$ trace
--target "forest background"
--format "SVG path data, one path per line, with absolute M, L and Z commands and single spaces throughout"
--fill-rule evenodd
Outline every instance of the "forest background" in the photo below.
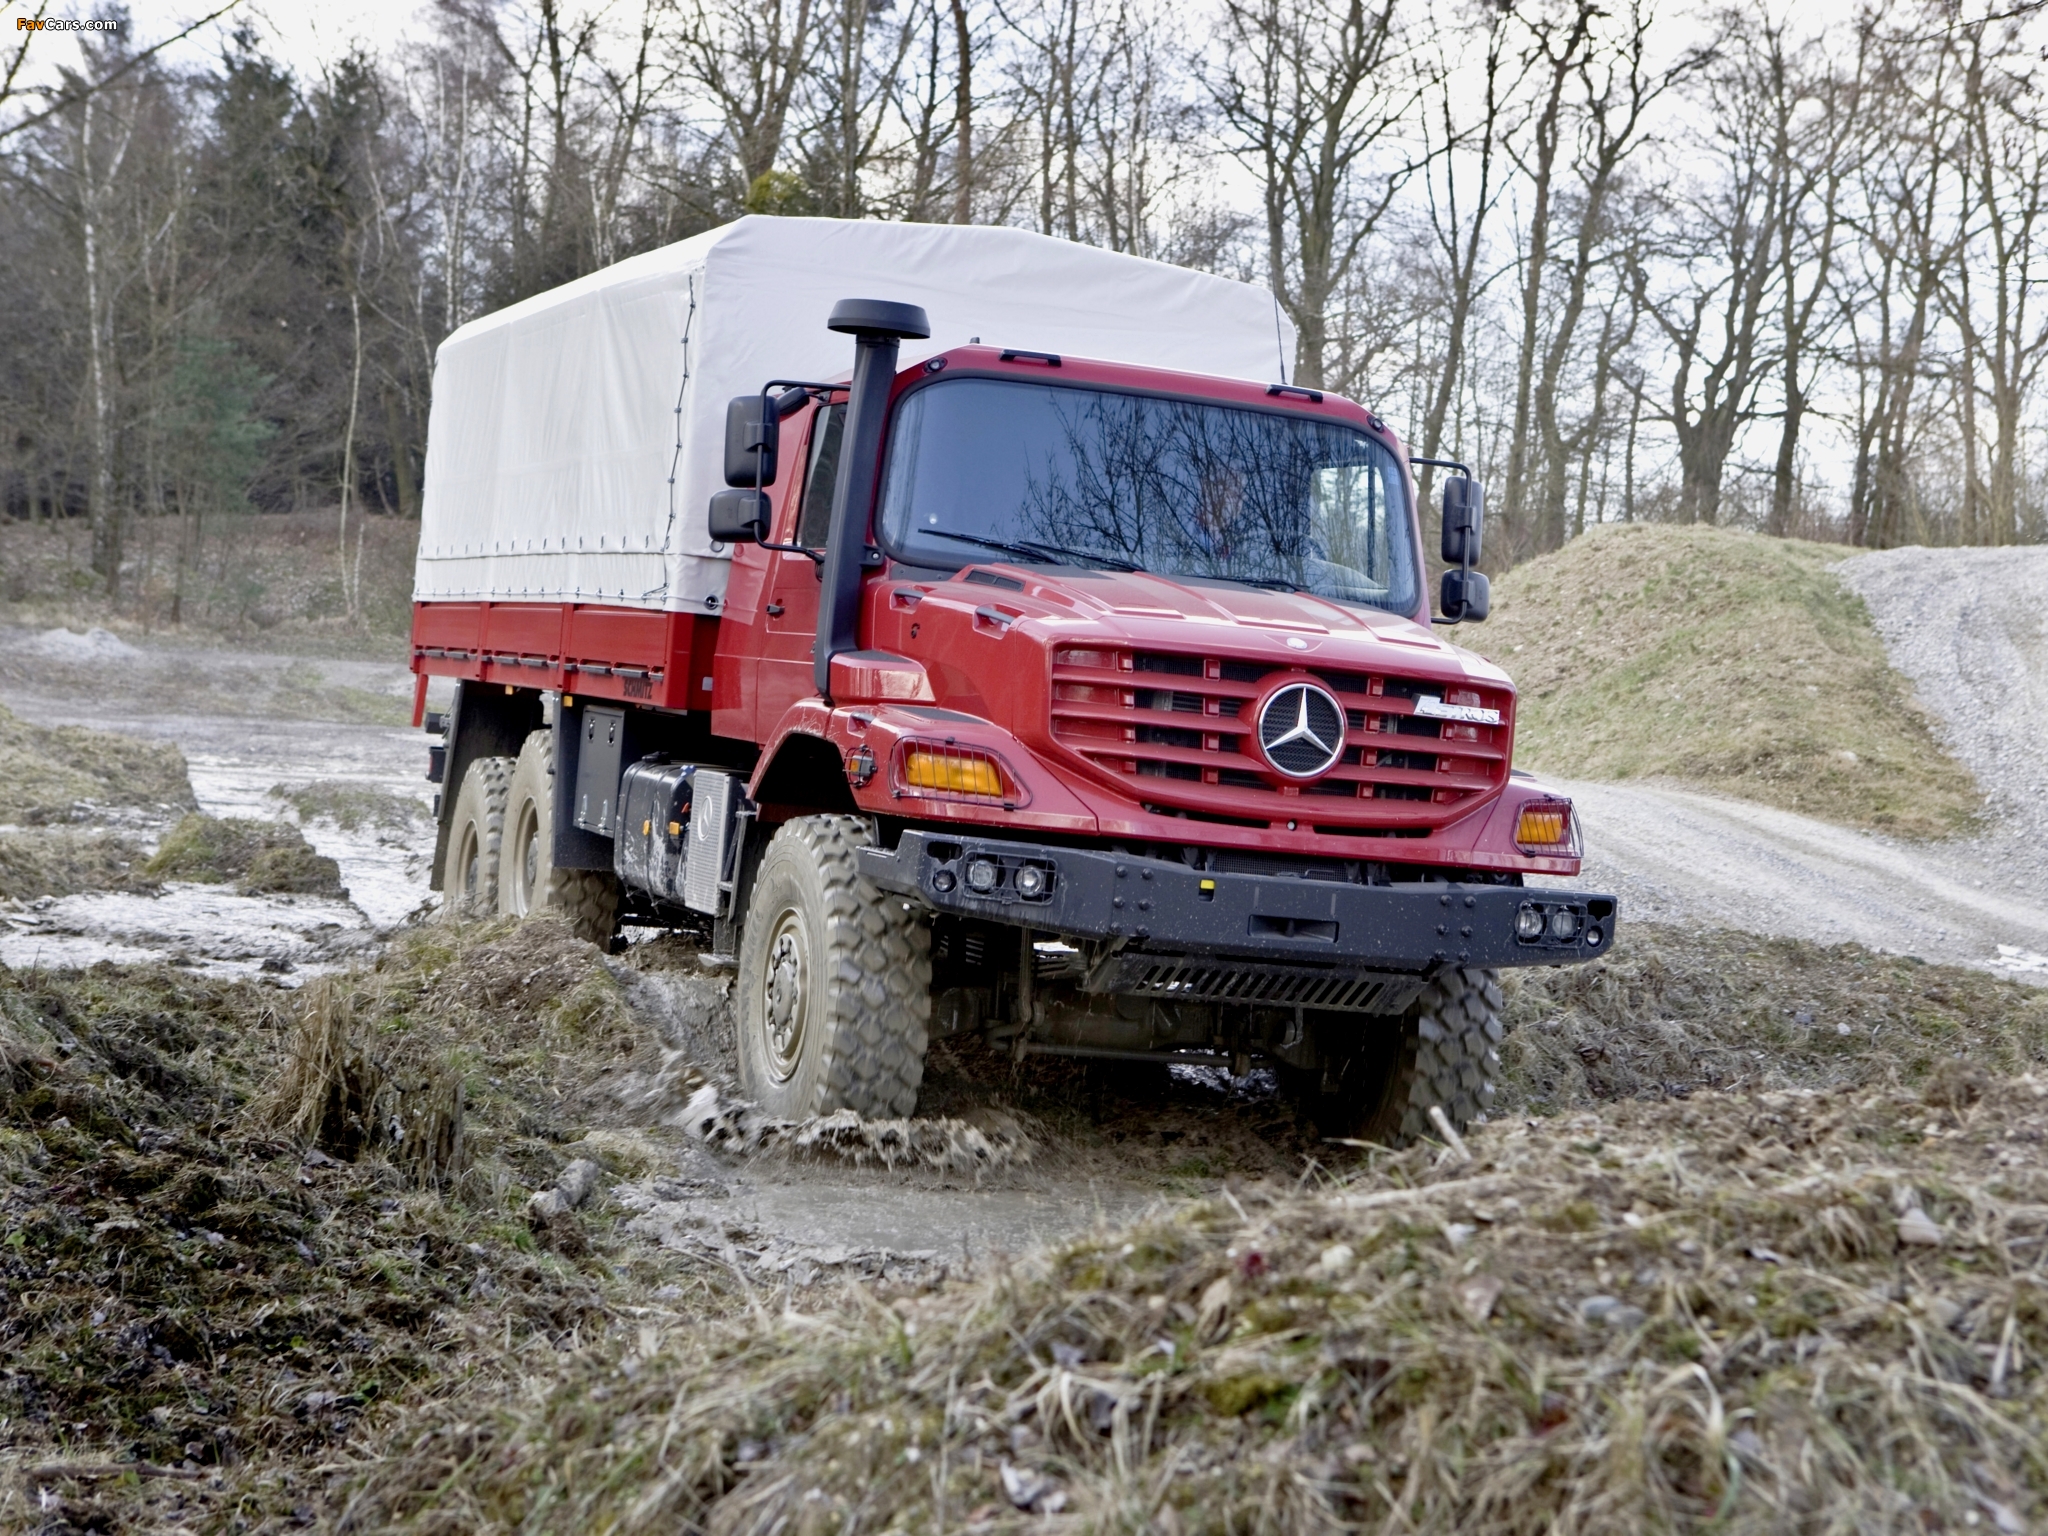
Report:
M 434 0 L 394 34 L 294 69 L 256 12 L 200 9 L 79 34 L 22 27 L 56 12 L 17 0 L 0 11 L 0 527 L 62 534 L 77 592 L 144 626 L 244 627 L 265 613 L 264 529 L 290 524 L 318 578 L 293 589 L 339 631 L 397 619 L 418 503 L 435 346 L 466 319 L 745 213 L 1008 224 L 1269 284 L 1300 334 L 1292 381 L 1342 391 L 1382 413 L 1420 454 L 1470 461 L 1490 488 L 1487 565 L 1497 572 L 1613 520 L 1698 521 L 1873 547 L 2048 539 L 2042 364 L 2048 356 L 2048 4 L 1977 0 L 1850 7 L 1583 0 L 1208 0 Z M 40 577 L 10 557 L 0 600 L 20 601 Z

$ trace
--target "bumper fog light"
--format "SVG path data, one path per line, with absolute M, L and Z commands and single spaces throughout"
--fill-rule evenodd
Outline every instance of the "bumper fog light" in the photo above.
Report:
M 1019 896 L 1026 900 L 1034 900 L 1045 894 L 1048 886 L 1048 872 L 1036 865 L 1025 865 L 1018 869 L 1013 878 L 1013 884 Z
M 1542 912 L 1532 905 L 1525 904 L 1518 911 L 1516 922 L 1517 937 L 1526 942 L 1533 942 L 1542 936 L 1545 926 L 1545 920 Z
M 1549 926 L 1552 936 L 1559 940 L 1571 940 L 1578 930 L 1578 919 L 1569 909 L 1561 909 L 1551 915 Z
M 942 869 L 934 873 L 932 880 L 932 887 L 941 894 L 949 893 L 954 889 L 957 883 L 955 875 L 949 870 Z
M 1000 867 L 992 860 L 985 858 L 975 858 L 968 863 L 965 873 L 966 881 L 971 890 L 979 894 L 986 894 L 994 890 L 1000 878 Z

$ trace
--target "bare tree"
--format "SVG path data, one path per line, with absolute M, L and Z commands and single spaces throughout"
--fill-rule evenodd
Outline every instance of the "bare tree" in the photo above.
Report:
M 744 197 L 778 166 L 793 105 L 811 69 L 816 45 L 814 0 L 695 0 L 686 14 L 681 43 L 691 80 L 709 95 L 721 114 Z
M 1447 287 L 1442 355 L 1424 417 L 1421 438 L 1423 457 L 1437 457 L 1444 451 L 1446 429 L 1466 357 L 1468 330 L 1483 290 L 1482 265 L 1487 255 L 1486 226 L 1503 193 L 1503 180 L 1497 173 L 1508 93 L 1514 88 L 1508 55 L 1510 12 L 1504 6 L 1485 11 L 1482 87 L 1476 115 L 1469 121 L 1460 109 L 1468 90 L 1447 65 L 1439 66 L 1422 124 L 1425 135 L 1435 132 L 1423 185 L 1429 222 Z M 1461 171 L 1469 165 L 1474 176 L 1469 196 L 1461 196 Z M 1422 470 L 1426 490 L 1431 472 Z
M 2035 299 L 2042 282 L 2042 238 L 2048 231 L 2048 124 L 2042 113 L 2038 56 L 2023 46 L 2018 29 L 1981 20 L 1957 28 L 1952 45 L 1960 61 L 1957 170 L 1965 243 L 1974 248 L 1948 269 L 1948 304 L 1959 335 L 1959 402 L 1965 465 L 1964 535 L 1973 542 L 2010 543 L 2019 535 L 2023 413 L 2048 351 L 2048 317 Z M 1979 476 L 1979 440 L 1986 436 L 1976 417 L 1980 395 L 1989 407 L 1988 475 Z
M 1783 274 L 1787 230 L 1797 218 L 1802 177 L 1792 162 L 1792 124 L 1799 107 L 1783 27 L 1766 15 L 1735 13 L 1726 22 L 1714 64 L 1704 77 L 1698 105 L 1712 128 L 1702 148 L 1703 186 L 1672 201 L 1669 236 L 1655 255 L 1678 275 L 1667 298 L 1652 299 L 1651 261 L 1633 262 L 1634 283 L 1644 306 L 1664 332 L 1674 357 L 1665 417 L 1679 446 L 1681 513 L 1688 521 L 1719 521 L 1724 477 L 1739 434 L 1760 412 L 1759 393 L 1777 369 L 1776 340 L 1766 328 L 1781 310 L 1774 286 Z
M 1367 242 L 1422 158 L 1411 132 L 1412 113 L 1428 81 L 1419 59 L 1408 53 L 1392 0 L 1372 8 L 1362 0 L 1225 0 L 1208 87 L 1223 123 L 1225 149 L 1253 174 L 1264 213 L 1267 272 L 1279 302 L 1297 326 L 1296 381 L 1313 388 L 1324 384 L 1332 336 L 1332 304 L 1351 278 Z
M 1865 95 L 1868 33 L 1858 31 L 1851 69 L 1844 73 L 1814 44 L 1812 64 L 1790 94 L 1804 99 L 1809 115 L 1805 124 L 1782 105 L 1775 115 L 1778 144 L 1775 154 L 1784 183 L 1777 279 L 1780 305 L 1781 424 L 1766 531 L 1781 537 L 1791 531 L 1801 434 L 1810 399 L 1809 363 L 1828 318 L 1823 305 L 1832 283 L 1844 226 L 1841 207 Z

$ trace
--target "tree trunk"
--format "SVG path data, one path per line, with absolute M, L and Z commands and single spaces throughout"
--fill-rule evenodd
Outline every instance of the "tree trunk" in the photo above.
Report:
M 91 568 L 103 579 L 108 600 L 118 602 L 122 551 L 122 516 L 115 492 L 113 403 L 111 398 L 112 300 L 102 268 L 100 206 L 102 190 L 94 160 L 95 97 L 88 96 L 82 105 L 79 150 L 81 186 L 81 222 L 87 308 L 92 437 Z
M 972 43 L 966 0 L 950 0 L 958 67 L 955 92 L 956 182 L 954 222 L 964 225 L 972 222 L 974 179 Z
M 352 289 L 350 299 L 353 336 L 353 358 L 349 407 L 345 429 L 343 463 L 340 492 L 339 535 L 339 558 L 346 617 L 352 626 L 361 619 L 358 587 L 360 560 L 360 533 L 356 563 L 350 564 L 349 523 L 355 476 L 355 445 L 362 362 L 362 344 L 359 297 Z

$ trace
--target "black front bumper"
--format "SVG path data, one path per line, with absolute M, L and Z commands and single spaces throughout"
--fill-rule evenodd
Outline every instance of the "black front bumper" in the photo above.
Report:
M 896 850 L 861 849 L 861 872 L 882 889 L 918 899 L 936 911 L 1088 940 L 1119 940 L 1150 954 L 1232 957 L 1250 961 L 1422 975 L 1448 964 L 1492 968 L 1576 963 L 1604 954 L 1611 946 L 1619 905 L 1611 895 L 1497 885 L 1423 884 L 1368 886 L 1277 876 L 1203 872 L 1177 863 L 1093 850 L 1060 848 L 918 830 L 905 832 Z M 970 889 L 968 868 L 979 860 L 996 865 L 998 879 L 985 894 Z M 1516 924 L 1524 906 L 1543 914 L 1543 934 L 1532 940 L 1519 938 Z M 1029 898 L 1018 891 L 1018 874 L 1037 869 L 1043 889 Z M 1571 937 L 1557 937 L 1559 913 L 1570 913 Z

